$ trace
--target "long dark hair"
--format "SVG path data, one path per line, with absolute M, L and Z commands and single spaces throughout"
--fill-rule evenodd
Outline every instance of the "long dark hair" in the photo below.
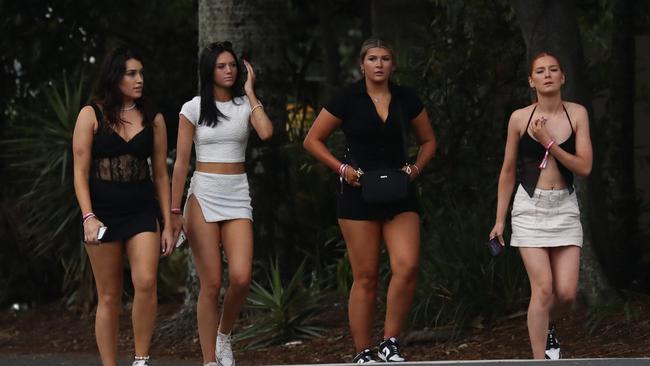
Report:
M 229 117 L 223 114 L 216 105 L 213 92 L 214 82 L 214 71 L 217 59 L 220 54 L 224 52 L 229 52 L 233 57 L 237 66 L 237 74 L 231 91 L 231 95 L 233 103 L 237 104 L 236 97 L 240 97 L 244 95 L 242 77 L 244 68 L 242 68 L 236 55 L 232 48 L 231 42 L 224 41 L 222 42 L 215 42 L 210 44 L 203 49 L 200 58 L 199 70 L 200 84 L 200 114 L 198 124 L 204 124 L 210 127 L 216 126 L 219 118 L 223 118 L 227 120 Z
M 104 60 L 99 79 L 93 94 L 92 102 L 101 106 L 104 117 L 107 127 L 114 127 L 125 122 L 120 116 L 123 100 L 123 95 L 119 88 L 119 84 L 126 72 L 126 62 L 130 59 L 134 59 L 142 63 L 142 59 L 137 51 L 130 49 L 121 47 L 113 50 Z M 136 108 L 143 114 L 143 125 L 146 127 L 152 124 L 153 119 L 155 115 L 143 96 L 135 100 Z

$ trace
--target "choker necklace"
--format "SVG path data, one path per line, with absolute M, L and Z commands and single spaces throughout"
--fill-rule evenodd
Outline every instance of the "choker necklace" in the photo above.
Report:
M 121 111 L 128 111 L 132 110 L 136 107 L 136 103 L 134 103 L 130 106 L 121 108 Z

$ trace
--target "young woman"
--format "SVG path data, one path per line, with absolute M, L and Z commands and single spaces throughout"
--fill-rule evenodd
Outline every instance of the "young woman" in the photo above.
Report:
M 200 95 L 185 103 L 180 112 L 177 152 L 172 181 L 172 209 L 175 234 L 179 233 L 182 227 L 187 235 L 200 279 L 200 289 L 197 305 L 198 332 L 203 356 L 203 362 L 207 365 L 235 366 L 230 337 L 233 326 L 247 295 L 251 278 L 253 250 L 252 211 L 248 182 L 244 168 L 245 152 L 251 126 L 262 140 L 270 139 L 273 132 L 273 127 L 254 91 L 255 74 L 251 65 L 245 60 L 246 78 L 242 91 L 242 70 L 229 41 L 209 44 L 202 52 L 200 59 Z M 222 281 L 222 267 L 221 248 L 227 257 L 229 286 L 224 299 L 223 310 L 219 317 L 218 304 Z M 193 141 L 196 154 L 196 168 L 191 180 L 183 215 L 181 204 Z
M 407 197 L 388 203 L 367 203 L 362 196 L 360 180 L 364 172 L 379 169 L 403 169 L 413 181 L 434 155 L 436 141 L 427 113 L 418 97 L 410 90 L 392 83 L 389 79 L 395 65 L 391 46 L 380 39 L 370 39 L 361 44 L 360 63 L 363 79 L 343 89 L 328 102 L 318 115 L 304 141 L 304 148 L 315 157 L 341 176 L 341 184 L 337 199 L 338 221 L 346 244 L 354 279 L 349 298 L 349 322 L 357 353 L 353 363 L 375 362 L 370 349 L 372 342 L 372 328 L 376 305 L 378 268 L 382 239 L 389 254 L 392 274 L 388 289 L 383 338 L 379 345 L 378 357 L 387 362 L 404 361 L 397 340 L 409 312 L 415 288 L 419 261 L 420 225 L 417 201 L 413 184 L 409 184 Z M 347 141 L 348 153 L 343 162 L 327 149 L 326 140 L 337 128 L 341 128 Z M 407 163 L 405 130 L 413 130 L 420 148 L 415 162 Z
M 80 111 L 73 135 L 74 169 L 74 181 L 76 196 L 83 215 L 83 237 L 94 275 L 98 296 L 95 324 L 96 339 L 103 365 L 116 365 L 118 325 L 123 287 L 123 255 L 127 253 L 135 292 L 132 311 L 135 352 L 134 366 L 148 365 L 150 342 L 157 312 L 157 266 L 160 255 L 167 256 L 173 252 L 173 242 L 169 211 L 170 203 L 169 179 L 166 166 L 167 142 L 165 123 L 161 114 L 152 112 L 142 97 L 144 83 L 142 59 L 134 52 L 123 48 L 114 51 L 105 61 L 94 100 Z M 151 177 L 147 158 L 151 158 L 153 177 Z
M 557 341 L 555 327 L 549 322 L 558 319 L 573 303 L 576 296 L 582 236 L 579 208 L 573 185 L 574 174 L 586 176 L 590 173 L 592 165 L 592 148 L 590 140 L 588 114 L 583 106 L 562 100 L 561 88 L 566 79 L 558 58 L 548 52 L 542 52 L 533 57 L 530 64 L 528 82 L 536 93 L 537 101 L 531 105 L 513 112 L 509 121 L 504 160 L 499 178 L 496 222 L 488 237 L 497 237 L 502 245 L 506 213 L 514 187 L 517 186 L 511 216 L 512 234 L 510 246 L 518 247 L 530 280 L 531 294 L 527 320 L 530 340 L 534 358 L 560 358 L 560 347 Z

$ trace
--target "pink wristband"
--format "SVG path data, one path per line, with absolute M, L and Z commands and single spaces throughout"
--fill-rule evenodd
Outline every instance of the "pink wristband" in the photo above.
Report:
M 176 214 L 182 214 L 182 210 L 179 208 L 171 208 L 170 211 L 171 213 Z
M 554 142 L 556 141 L 552 140 L 546 145 L 545 150 L 545 152 L 544 157 L 542 161 L 539 166 L 540 169 L 544 169 L 547 165 L 548 161 L 548 156 L 550 148 L 556 143 Z
M 93 213 L 91 212 L 86 214 L 85 214 L 82 221 L 82 226 L 86 222 L 92 218 L 94 218 L 97 216 Z

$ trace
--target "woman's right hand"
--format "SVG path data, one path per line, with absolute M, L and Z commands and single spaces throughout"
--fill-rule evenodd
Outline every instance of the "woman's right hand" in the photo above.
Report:
M 185 227 L 185 221 L 183 215 L 179 214 L 172 214 L 171 217 L 171 225 L 173 237 L 173 242 L 175 243 L 177 241 L 180 234 L 181 230 L 185 230 L 184 225 Z
M 99 230 L 99 228 L 105 225 L 96 217 L 92 217 L 88 219 L 83 223 L 84 235 L 84 242 L 88 244 L 99 244 L 100 240 L 97 238 Z
M 491 231 L 489 235 L 490 240 L 496 237 L 498 238 L 499 243 L 503 246 L 505 245 L 504 238 L 503 240 L 504 224 L 502 223 L 495 223 L 495 224 Z
M 358 187 L 361 185 L 360 182 L 360 178 L 363 173 L 360 169 L 355 169 L 347 164 L 343 172 L 343 178 L 347 184 L 348 184 L 354 187 Z

